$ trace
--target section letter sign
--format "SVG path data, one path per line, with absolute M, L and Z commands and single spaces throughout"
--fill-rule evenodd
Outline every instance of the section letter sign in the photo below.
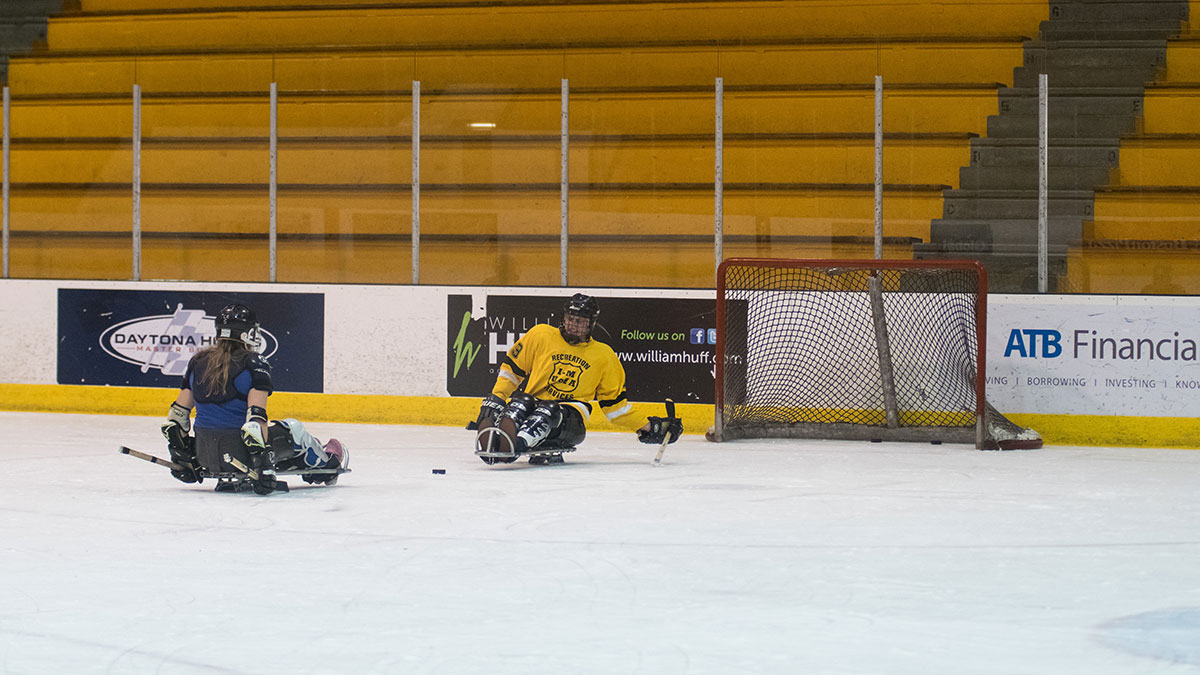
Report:
M 712 403 L 714 387 L 715 301 L 704 299 L 597 297 L 601 311 L 594 337 L 612 347 L 625 367 L 628 399 L 636 401 L 653 402 L 671 398 L 678 402 Z M 566 297 L 487 295 L 482 308 L 474 307 L 471 295 L 448 295 L 447 392 L 455 396 L 484 396 L 491 390 L 504 354 L 525 332 L 540 322 L 557 326 Z
M 273 383 L 277 391 L 323 392 L 324 318 L 324 295 L 317 293 L 251 293 L 93 289 L 58 289 L 57 381 L 61 384 L 111 385 L 177 388 L 192 355 L 215 342 L 214 317 L 223 306 L 239 301 L 254 309 L 259 319 L 264 340 L 263 351 L 272 367 Z

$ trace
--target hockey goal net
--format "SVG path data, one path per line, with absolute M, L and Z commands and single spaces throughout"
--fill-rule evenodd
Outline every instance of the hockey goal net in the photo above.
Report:
M 1014 424 L 989 405 L 985 399 L 986 270 L 975 261 L 863 261 L 731 259 L 719 265 L 717 289 L 716 413 L 710 440 L 777 437 L 889 440 L 971 443 L 982 449 L 1041 448 L 1037 433 Z

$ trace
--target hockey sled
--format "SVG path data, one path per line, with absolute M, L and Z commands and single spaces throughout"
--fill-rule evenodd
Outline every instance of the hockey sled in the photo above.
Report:
M 304 470 L 292 469 L 284 470 L 276 469 L 273 475 L 280 476 L 326 475 L 338 475 L 351 472 L 351 468 L 340 468 L 334 469 L 312 469 Z M 218 478 L 230 476 L 242 476 L 242 472 L 203 472 L 202 475 L 206 478 Z
M 575 446 L 561 447 L 554 447 L 540 446 L 521 452 L 515 452 L 515 440 L 509 432 L 498 426 L 488 426 L 478 432 L 475 444 L 475 454 L 488 464 L 511 463 L 522 457 L 528 457 L 531 463 L 537 464 L 558 463 L 551 461 L 534 461 L 537 460 L 548 460 L 576 450 Z
M 240 485 L 248 478 L 257 481 L 260 477 L 257 471 L 248 467 L 237 459 L 226 455 L 223 460 L 238 470 L 220 472 L 202 471 L 197 474 L 203 479 L 210 479 L 218 481 L 217 491 L 240 491 Z M 121 445 L 118 452 L 176 471 L 181 471 L 186 468 L 169 460 L 135 450 Z M 338 475 L 351 472 L 349 468 L 338 467 L 334 469 L 290 469 L 273 471 L 276 477 L 297 475 L 302 476 L 321 476 Z M 287 483 L 276 480 L 276 491 L 288 491 Z

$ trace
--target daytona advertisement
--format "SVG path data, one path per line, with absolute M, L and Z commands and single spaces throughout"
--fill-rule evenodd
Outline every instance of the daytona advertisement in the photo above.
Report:
M 261 326 L 262 342 L 259 349 L 271 365 L 273 384 L 277 391 L 323 392 L 324 295 L 311 293 L 251 293 L 58 289 L 57 383 L 177 388 L 192 356 L 215 341 L 214 315 L 225 305 L 239 301 L 255 310 Z

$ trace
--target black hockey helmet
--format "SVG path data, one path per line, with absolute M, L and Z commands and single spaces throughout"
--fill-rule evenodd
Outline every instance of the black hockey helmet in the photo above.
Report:
M 561 335 L 568 343 L 573 344 L 588 341 L 597 323 L 600 312 L 599 306 L 595 298 L 581 293 L 576 293 L 565 304 L 563 308 L 563 315 L 559 325 Z M 581 337 L 566 332 L 565 323 L 567 316 L 575 316 L 585 318 L 588 322 L 585 334 Z
M 252 350 L 258 350 L 260 341 L 259 325 L 256 313 L 246 305 L 239 303 L 233 303 L 222 308 L 215 317 L 216 335 L 218 340 L 223 339 L 237 341 L 242 343 Z

